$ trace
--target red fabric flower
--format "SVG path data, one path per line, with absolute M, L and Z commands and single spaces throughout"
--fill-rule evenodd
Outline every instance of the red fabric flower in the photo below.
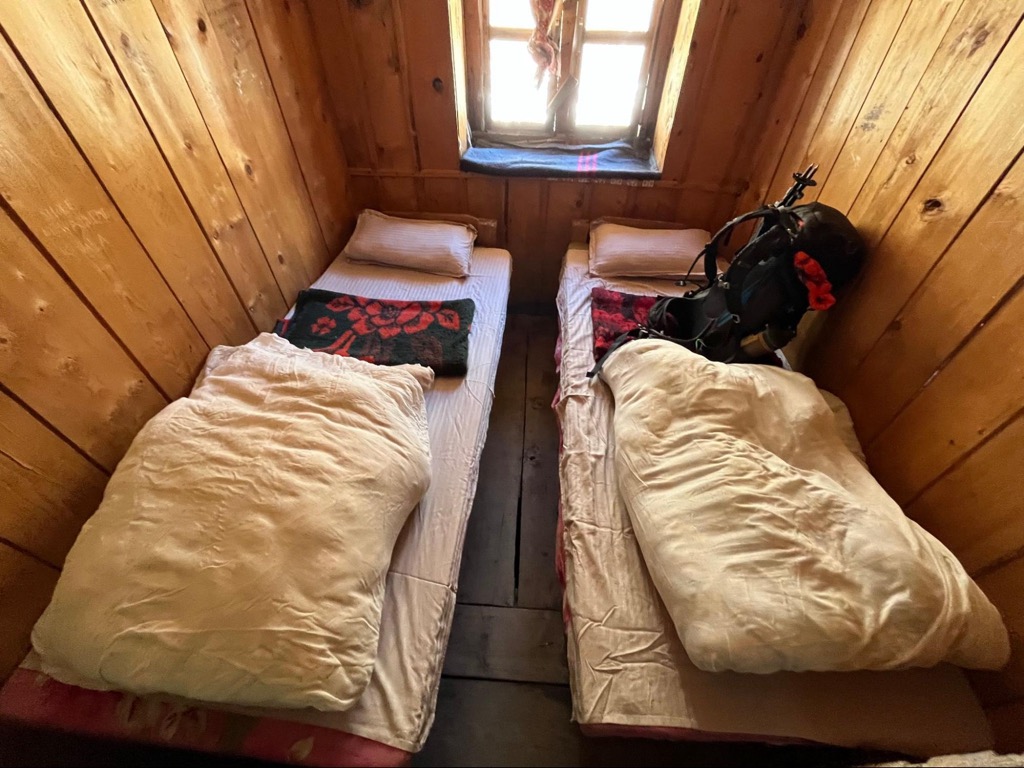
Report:
M 827 310 L 835 304 L 835 296 L 831 293 L 832 286 L 819 262 L 805 252 L 799 250 L 794 257 L 794 264 L 799 278 L 808 290 L 809 305 L 813 309 L 820 311 Z
M 354 321 L 352 328 L 357 334 L 364 335 L 375 333 L 386 339 L 392 338 L 402 333 L 413 334 L 423 331 L 434 322 L 434 314 L 424 311 L 419 301 L 403 305 L 389 304 L 378 301 L 370 301 L 362 308 L 352 308 L 348 318 Z
M 357 306 L 363 306 L 367 303 L 365 298 L 345 294 L 341 294 L 326 304 L 328 309 L 335 312 L 342 312 L 350 310 Z
M 439 325 L 450 330 L 459 330 L 460 326 L 460 319 L 458 313 L 452 309 L 438 309 L 434 316 Z
M 311 327 L 312 332 L 318 335 L 326 335 L 337 326 L 337 322 L 332 318 L 326 316 L 322 316 L 315 321 Z

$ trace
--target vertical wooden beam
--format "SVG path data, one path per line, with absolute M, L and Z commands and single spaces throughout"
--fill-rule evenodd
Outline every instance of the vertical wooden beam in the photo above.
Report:
M 690 137 L 694 149 L 682 177 L 686 183 L 720 188 L 727 183 L 731 163 L 749 132 L 746 127 L 760 126 L 764 119 L 763 106 L 770 91 L 766 83 L 787 25 L 796 28 L 795 17 L 790 11 L 791 5 L 780 0 L 752 3 L 732 0 L 721 33 L 723 38 L 701 113 L 700 122 Z
M 756 202 L 778 200 L 792 183 L 791 173 L 807 167 L 808 149 L 815 136 L 839 79 L 871 5 L 871 0 L 844 0 L 836 18 L 820 59 L 815 67 L 802 104 L 791 124 L 784 147 L 773 168 L 771 162 L 764 166 L 765 175 L 757 177 Z M 741 211 L 746 211 L 752 206 L 742 204 Z

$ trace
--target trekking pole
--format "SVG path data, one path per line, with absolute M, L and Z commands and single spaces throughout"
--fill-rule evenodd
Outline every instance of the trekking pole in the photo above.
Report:
M 770 206 L 771 208 L 790 207 L 803 197 L 805 188 L 816 186 L 817 182 L 812 179 L 819 167 L 815 164 L 811 164 L 805 171 L 793 173 L 794 183 L 787 191 L 783 198 Z M 751 242 L 761 236 L 770 225 L 768 218 L 761 220 L 750 240 Z

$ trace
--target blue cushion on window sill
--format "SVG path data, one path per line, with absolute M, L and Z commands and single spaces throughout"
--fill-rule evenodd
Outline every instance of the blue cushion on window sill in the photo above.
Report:
M 568 145 L 551 142 L 539 142 L 535 145 L 518 145 L 493 141 L 476 140 L 461 158 L 461 170 L 494 175 L 546 177 L 659 179 L 661 175 L 650 150 L 637 150 L 629 142 L 621 140 L 602 144 Z

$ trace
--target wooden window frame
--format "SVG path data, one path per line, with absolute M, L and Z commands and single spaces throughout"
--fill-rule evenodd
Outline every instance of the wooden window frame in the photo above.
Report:
M 521 40 L 525 46 L 533 30 L 491 28 L 488 19 L 488 0 L 465 0 L 465 49 L 467 76 L 467 114 L 470 127 L 475 135 L 500 140 L 553 140 L 566 143 L 578 143 L 627 139 L 649 147 L 654 132 L 682 5 L 695 0 L 655 0 L 650 28 L 645 32 L 585 31 L 587 0 L 565 0 L 558 32 L 559 43 L 557 76 L 549 78 L 549 105 L 564 88 L 569 91 L 549 114 L 548 122 L 537 126 L 495 123 L 490 120 L 488 98 L 490 83 L 489 43 L 493 39 Z M 580 70 L 583 45 L 587 42 L 643 43 L 646 49 L 641 71 L 648 78 L 638 87 L 631 125 L 623 127 L 576 129 L 575 124 L 575 90 Z

